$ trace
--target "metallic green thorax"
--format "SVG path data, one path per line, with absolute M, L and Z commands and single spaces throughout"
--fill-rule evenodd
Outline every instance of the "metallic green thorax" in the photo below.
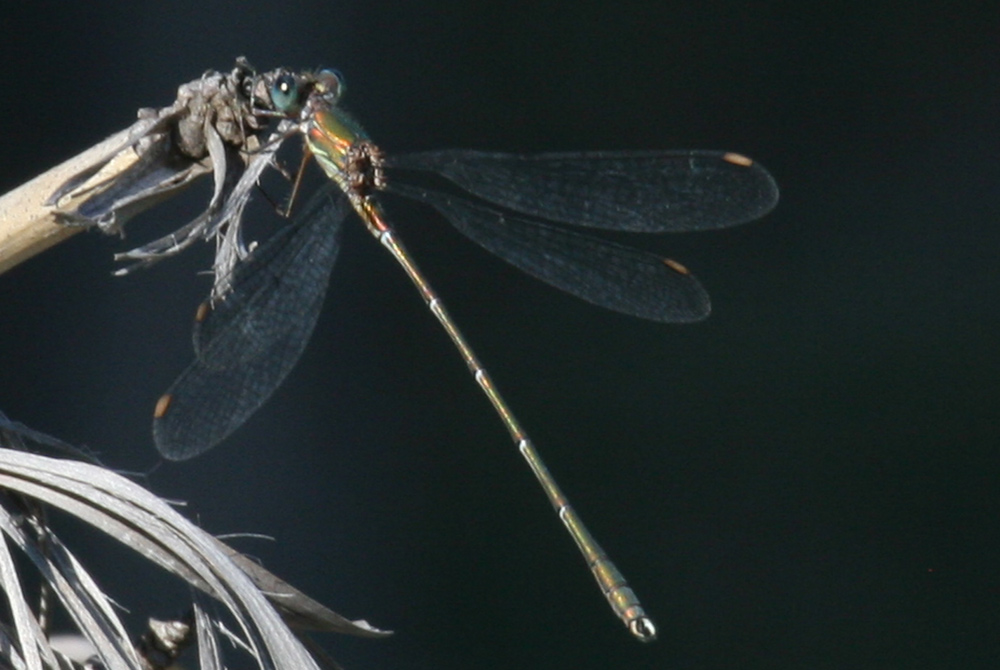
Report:
M 298 116 L 307 147 L 325 172 L 351 199 L 356 208 L 369 193 L 383 187 L 380 154 L 360 125 L 336 105 L 345 88 L 339 73 L 329 70 L 322 70 L 314 73 L 296 74 L 285 72 L 276 77 L 271 87 L 270 96 L 276 110 L 290 117 Z
M 358 124 L 336 107 L 327 107 L 322 109 L 316 109 L 310 117 L 305 134 L 307 145 L 324 171 L 332 179 L 346 192 L 361 190 L 362 192 L 381 187 L 381 177 L 372 173 L 371 158 L 377 151 Z

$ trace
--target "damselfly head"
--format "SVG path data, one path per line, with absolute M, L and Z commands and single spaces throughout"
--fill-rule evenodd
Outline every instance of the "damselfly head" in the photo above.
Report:
M 282 70 L 274 74 L 268 91 L 274 110 L 288 117 L 294 117 L 301 113 L 308 100 L 314 96 L 321 98 L 324 105 L 331 106 L 335 105 L 345 90 L 343 76 L 335 70 L 325 69 L 316 72 L 298 73 Z

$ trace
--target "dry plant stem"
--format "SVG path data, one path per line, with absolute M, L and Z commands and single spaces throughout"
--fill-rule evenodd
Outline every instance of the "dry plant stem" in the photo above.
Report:
M 123 131 L 112 136 L 0 197 L 0 274 L 78 232 L 84 228 L 59 224 L 53 214 L 58 208 L 46 205 L 45 201 L 66 181 L 103 158 L 115 146 L 123 141 L 127 131 Z M 95 176 L 94 180 L 103 180 L 121 173 L 136 161 L 137 154 L 129 148 L 123 151 Z M 72 201 L 62 203 L 64 209 L 72 205 Z

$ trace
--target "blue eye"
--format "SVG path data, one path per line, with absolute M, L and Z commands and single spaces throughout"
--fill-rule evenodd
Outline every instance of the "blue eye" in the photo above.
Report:
M 284 73 L 276 78 L 271 88 L 271 98 L 276 110 L 284 114 L 294 114 L 298 112 L 299 108 L 299 90 L 297 80 L 292 74 Z
M 323 69 L 316 74 L 317 83 L 322 89 L 327 98 L 335 102 L 342 96 L 346 88 L 343 75 L 339 71 L 332 69 Z

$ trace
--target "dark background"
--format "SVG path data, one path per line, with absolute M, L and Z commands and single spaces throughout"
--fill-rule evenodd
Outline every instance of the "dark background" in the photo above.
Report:
M 1000 38 L 1000 12 L 995 3 L 885 2 L 325 2 L 32 3 L 0 23 L 2 184 L 5 191 L 131 123 L 137 107 L 169 105 L 178 85 L 245 55 L 260 68 L 334 66 L 348 78 L 347 105 L 387 152 L 462 146 L 509 151 L 692 148 L 738 150 L 764 163 L 780 183 L 782 202 L 765 220 L 728 231 L 632 240 L 688 264 L 713 295 L 713 317 L 697 326 L 656 325 L 603 311 L 525 277 L 461 238 L 431 214 L 401 216 L 405 238 L 596 535 L 628 576 L 662 632 L 653 646 L 634 643 L 608 611 L 571 543 L 444 335 L 392 260 L 353 221 L 315 335 L 300 365 L 270 403 L 227 443 L 194 462 L 161 465 L 148 482 L 158 494 L 188 501 L 190 514 L 213 533 L 267 533 L 277 541 L 241 540 L 239 546 L 336 610 L 398 632 L 388 641 L 324 640 L 348 668 L 955 668 L 994 667 L 1000 657 L 1000 399 L 1000 264 Z M 208 248 L 125 279 L 112 278 L 112 255 L 150 236 L 142 226 L 185 222 L 205 202 L 203 191 L 171 203 L 134 224 L 128 241 L 81 235 L 0 277 L 0 408 L 23 423 L 97 449 L 113 466 L 144 471 L 157 463 L 148 430 L 152 403 L 192 357 L 188 331 L 193 310 L 207 292 Z M 186 594 L 168 581 L 169 595 L 123 552 L 102 543 L 92 550 L 113 595 L 134 612 L 170 615 Z

